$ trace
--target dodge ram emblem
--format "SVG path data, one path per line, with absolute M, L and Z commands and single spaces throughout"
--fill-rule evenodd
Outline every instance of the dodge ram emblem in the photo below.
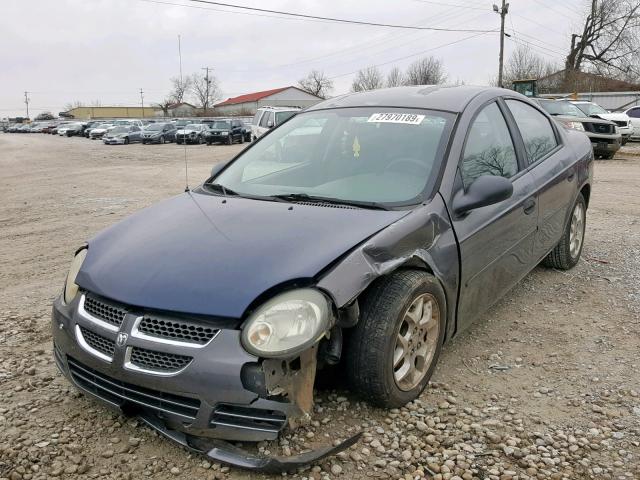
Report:
M 123 347 L 125 345 L 128 338 L 128 334 L 120 332 L 120 334 L 119 332 L 116 339 L 116 343 L 119 347 Z

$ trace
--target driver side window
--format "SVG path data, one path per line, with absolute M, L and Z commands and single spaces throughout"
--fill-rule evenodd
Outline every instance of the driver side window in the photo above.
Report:
M 476 179 L 483 175 L 492 175 L 510 178 L 518 172 L 518 165 L 513 142 L 505 120 L 496 102 L 494 102 L 484 108 L 476 117 L 469 131 L 465 147 L 461 169 L 465 190 Z

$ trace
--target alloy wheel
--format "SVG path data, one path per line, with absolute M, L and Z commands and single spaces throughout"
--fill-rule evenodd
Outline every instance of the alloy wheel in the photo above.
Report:
M 394 380 L 398 388 L 403 391 L 409 391 L 416 387 L 424 378 L 428 371 L 437 349 L 440 325 L 440 310 L 434 296 L 428 293 L 417 296 L 406 311 L 400 323 L 396 336 L 396 341 L 393 356 L 393 370 Z
M 585 221 L 585 211 L 583 206 L 581 203 L 577 203 L 575 207 L 572 215 L 570 227 L 569 246 L 570 253 L 572 258 L 576 258 L 579 254 L 582 244 L 584 236 Z

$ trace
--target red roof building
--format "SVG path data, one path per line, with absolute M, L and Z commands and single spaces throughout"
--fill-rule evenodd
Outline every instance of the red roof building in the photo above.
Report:
M 316 104 L 323 99 L 293 86 L 289 86 L 263 91 L 250 93 L 230 98 L 213 106 L 217 111 L 224 115 L 229 114 L 254 114 L 258 108 L 266 106 L 283 107 L 299 107 L 304 108 Z

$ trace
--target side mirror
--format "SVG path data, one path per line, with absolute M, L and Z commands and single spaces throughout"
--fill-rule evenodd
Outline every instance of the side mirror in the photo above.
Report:
M 468 188 L 466 192 L 462 191 L 458 192 L 453 200 L 453 207 L 455 215 L 461 215 L 478 208 L 495 204 L 507 199 L 511 197 L 513 193 L 513 186 L 510 180 L 500 176 L 485 175 L 477 178 Z
M 215 177 L 229 162 L 230 161 L 223 161 L 213 166 L 211 172 L 211 177 Z
M 267 128 L 272 128 L 274 127 L 273 122 L 269 121 L 267 124 Z

